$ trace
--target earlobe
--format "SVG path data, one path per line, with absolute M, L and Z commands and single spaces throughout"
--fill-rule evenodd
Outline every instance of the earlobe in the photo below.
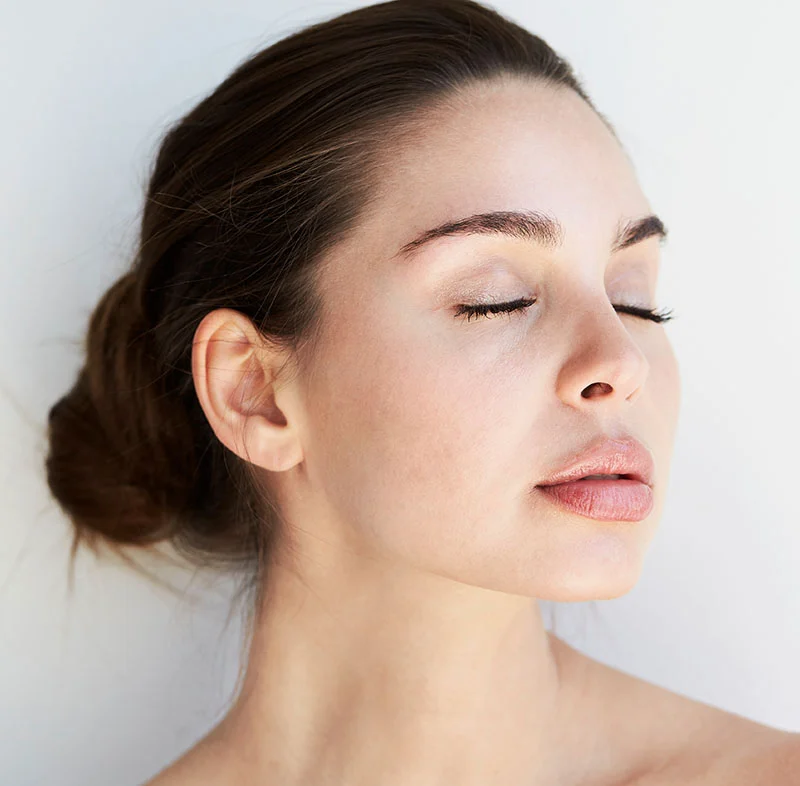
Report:
M 246 316 L 232 309 L 218 309 L 204 316 L 195 333 L 192 350 L 192 371 L 196 394 L 214 433 L 227 448 L 245 460 L 269 470 L 278 471 L 290 468 L 303 458 L 297 432 L 275 400 L 276 383 L 276 371 L 284 362 L 283 357 L 269 355 L 256 328 Z

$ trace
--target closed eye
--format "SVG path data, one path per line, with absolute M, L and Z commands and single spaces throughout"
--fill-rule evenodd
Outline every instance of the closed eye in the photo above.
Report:
M 473 317 L 486 317 L 491 314 L 521 312 L 528 308 L 536 302 L 536 298 L 522 298 L 505 303 L 460 305 L 457 309 L 454 318 L 465 316 L 467 322 Z M 671 309 L 651 309 L 637 306 L 617 304 L 613 307 L 620 313 L 625 313 L 658 323 L 664 323 L 674 318 Z

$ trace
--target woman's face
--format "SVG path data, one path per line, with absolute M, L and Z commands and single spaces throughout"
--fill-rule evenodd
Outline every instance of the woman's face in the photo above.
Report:
M 303 473 L 284 472 L 280 483 L 303 484 L 302 493 L 302 527 L 352 553 L 406 565 L 473 585 L 552 601 L 618 597 L 634 586 L 663 507 L 679 405 L 679 374 L 666 326 L 615 310 L 615 304 L 667 308 L 656 299 L 660 241 L 656 234 L 621 250 L 611 251 L 620 226 L 653 213 L 623 150 L 595 112 L 576 93 L 514 78 L 470 87 L 435 112 L 412 143 L 391 149 L 379 187 L 360 228 L 334 251 L 321 281 L 326 314 L 324 331 L 311 375 L 304 381 Z M 534 487 L 591 441 L 603 435 L 636 437 L 649 450 L 655 465 L 652 512 L 642 521 L 600 521 L 561 509 Z M 439 238 L 400 255 L 400 249 L 429 228 L 476 214 L 520 210 L 547 215 L 561 224 L 560 243 L 488 233 Z M 474 317 L 456 316 L 459 305 L 508 301 L 535 297 L 535 304 L 519 312 Z

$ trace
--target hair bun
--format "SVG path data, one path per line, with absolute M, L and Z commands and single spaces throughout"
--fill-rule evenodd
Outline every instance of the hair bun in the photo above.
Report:
M 98 534 L 119 544 L 147 544 L 170 537 L 189 498 L 190 472 L 185 471 L 186 457 L 194 454 L 189 420 L 177 395 L 167 395 L 150 348 L 149 334 L 138 303 L 135 278 L 132 272 L 121 277 L 106 292 L 91 314 L 86 341 L 86 361 L 71 389 L 50 408 L 48 415 L 49 450 L 45 462 L 48 486 L 58 502 L 76 526 L 76 542 L 84 538 L 93 545 Z

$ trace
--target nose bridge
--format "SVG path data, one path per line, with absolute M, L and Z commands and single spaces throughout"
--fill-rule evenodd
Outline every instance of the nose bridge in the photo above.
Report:
M 606 296 L 589 293 L 575 298 L 572 314 L 569 347 L 568 353 L 558 375 L 558 395 L 573 406 L 585 405 L 587 399 L 611 399 L 623 404 L 636 398 L 643 387 L 649 370 L 649 363 L 646 356 L 624 322 L 638 317 L 620 315 Z

